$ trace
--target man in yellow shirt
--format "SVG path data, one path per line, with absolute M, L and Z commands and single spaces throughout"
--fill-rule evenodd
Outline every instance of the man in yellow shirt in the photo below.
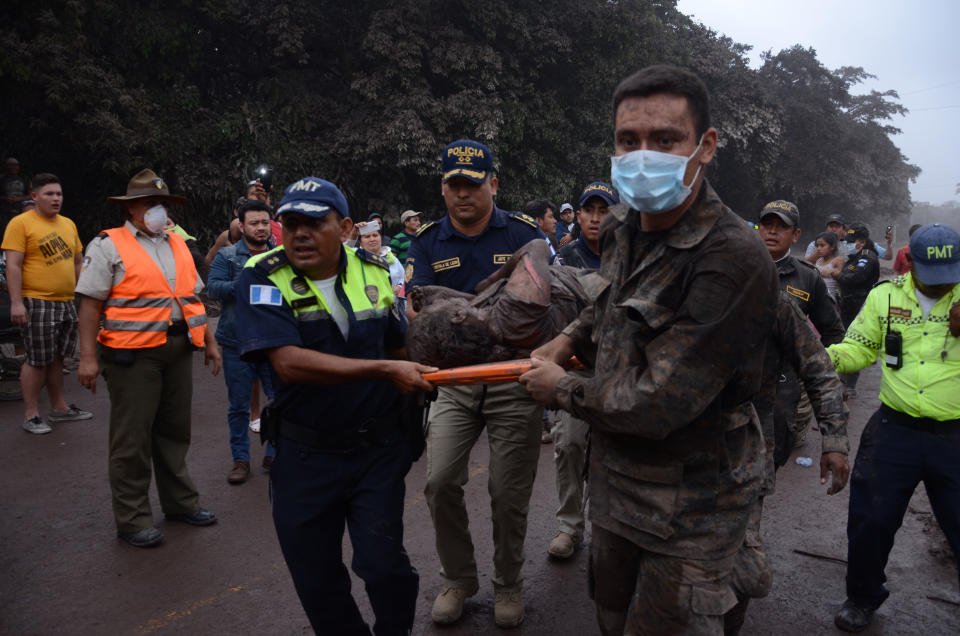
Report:
M 910 272 L 873 287 L 842 342 L 826 349 L 839 373 L 850 373 L 871 365 L 879 356 L 883 363 L 879 410 L 870 418 L 863 432 L 852 476 L 847 531 L 848 539 L 847 600 L 834 619 L 838 628 L 855 633 L 867 628 L 876 610 L 890 594 L 884 586 L 887 559 L 911 497 L 918 483 L 923 481 L 935 515 L 956 557 L 960 554 L 960 428 L 960 284 L 960 235 L 947 225 L 931 224 L 918 229 L 910 239 Z
M 74 223 L 59 214 L 64 199 L 59 179 L 54 174 L 44 173 L 36 175 L 31 193 L 35 206 L 10 220 L 3 237 L 2 247 L 6 255 L 8 285 L 11 303 L 11 322 L 20 326 L 27 358 L 20 375 L 25 411 L 24 430 L 36 434 L 49 433 L 52 429 L 39 415 L 38 401 L 40 389 L 46 384 L 52 409 L 48 417 L 51 422 L 90 419 L 93 414 L 65 403 L 63 395 L 63 359 L 76 357 L 78 316 L 73 299 L 82 256 L 82 246 Z

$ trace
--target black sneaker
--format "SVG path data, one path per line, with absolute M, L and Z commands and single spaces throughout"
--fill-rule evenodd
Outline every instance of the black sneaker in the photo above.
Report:
M 858 604 L 849 599 L 847 599 L 835 617 L 835 624 L 839 629 L 849 632 L 858 632 L 862 631 L 868 627 L 877 608 Z

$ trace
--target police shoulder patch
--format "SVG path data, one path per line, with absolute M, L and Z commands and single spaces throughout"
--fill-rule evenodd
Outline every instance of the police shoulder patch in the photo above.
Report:
M 539 226 L 535 219 L 523 213 L 513 213 L 508 216 L 513 219 L 520 222 L 535 228 L 539 228 Z
M 437 226 L 437 221 L 431 221 L 422 226 L 416 231 L 415 237 L 419 237 L 431 228 Z
M 289 260 L 281 246 L 261 255 L 258 255 L 249 260 L 246 266 L 254 266 L 263 271 L 269 275 L 289 264 Z

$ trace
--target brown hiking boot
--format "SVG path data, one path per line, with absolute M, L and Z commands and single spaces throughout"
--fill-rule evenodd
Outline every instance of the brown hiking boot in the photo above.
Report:
M 497 592 L 495 596 L 494 618 L 496 626 L 502 628 L 510 628 L 518 626 L 522 623 L 525 617 L 522 590 L 517 590 L 510 592 Z
M 227 478 L 228 483 L 233 484 L 242 484 L 248 479 L 250 472 L 250 464 L 246 461 L 236 461 Z
M 560 531 L 554 539 L 550 543 L 548 549 L 548 553 L 551 557 L 559 559 L 566 559 L 573 556 L 577 542 L 570 534 Z
M 455 622 L 460 618 L 463 608 L 464 600 L 473 594 L 468 594 L 466 590 L 457 587 L 445 586 L 437 596 L 433 605 L 431 616 L 434 623 L 441 624 L 450 624 Z

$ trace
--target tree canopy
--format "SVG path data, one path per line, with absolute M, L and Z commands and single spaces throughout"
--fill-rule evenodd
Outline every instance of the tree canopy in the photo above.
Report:
M 536 1 L 385 0 L 330 1 L 169 0 L 40 0 L 34 3 L 3 3 L 0 16 L 0 151 L 19 158 L 26 172 L 55 172 L 64 181 L 65 213 L 76 221 L 84 238 L 119 221 L 119 212 L 104 202 L 108 195 L 122 193 L 131 175 L 150 166 L 191 201 L 177 219 L 205 244 L 226 225 L 230 209 L 256 165 L 265 161 L 275 169 L 275 200 L 287 183 L 309 174 L 331 179 L 344 189 L 355 217 L 419 208 L 428 218 L 440 216 L 439 156 L 446 143 L 465 136 L 492 146 L 500 173 L 500 206 L 517 210 L 528 199 L 574 200 L 588 182 L 609 179 L 613 88 L 629 73 L 651 63 L 671 63 L 690 68 L 704 79 L 711 93 L 712 118 L 723 144 L 708 175 L 727 204 L 752 220 L 765 201 L 782 198 L 796 201 L 807 229 L 819 229 L 828 213 L 840 212 L 853 219 L 893 222 L 910 214 L 908 182 L 919 174 L 892 142 L 893 118 L 905 112 L 894 91 L 855 95 L 850 92 L 869 75 L 861 68 L 826 69 L 811 50 L 799 46 L 766 55 L 760 70 L 748 68 L 748 49 L 679 13 L 673 0 L 558 0 L 548 5 Z

